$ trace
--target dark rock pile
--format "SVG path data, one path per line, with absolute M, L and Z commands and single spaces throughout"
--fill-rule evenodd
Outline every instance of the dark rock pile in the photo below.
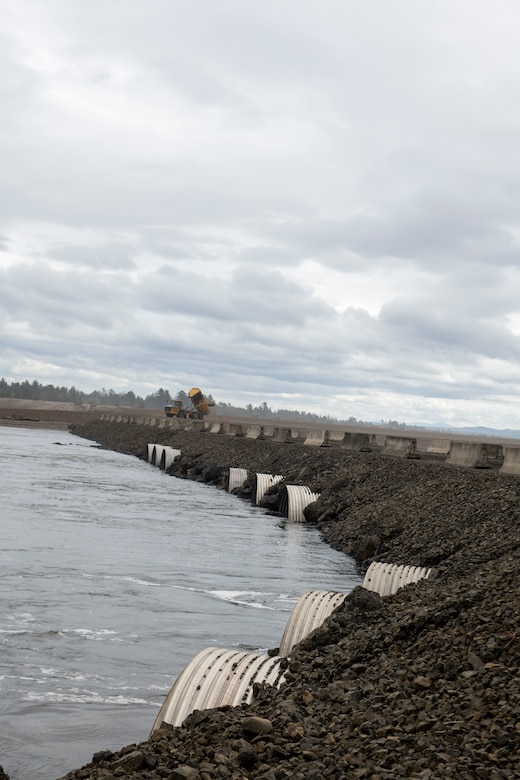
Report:
M 372 560 L 436 567 L 435 575 L 384 599 L 357 587 L 325 624 L 292 651 L 285 685 L 279 691 L 258 685 L 254 705 L 193 713 L 181 728 L 162 727 L 149 741 L 115 752 L 100 750 L 89 765 L 68 774 L 64 780 L 127 778 L 182 780 L 248 780 L 322 780 L 332 778 L 383 780 L 390 778 L 489 780 L 519 777 L 520 702 L 518 695 L 519 615 L 518 568 L 520 533 L 520 479 L 488 470 L 465 470 L 434 462 L 395 459 L 372 454 L 234 438 L 221 435 L 153 429 L 138 425 L 92 422 L 75 432 L 121 452 L 142 456 L 147 442 L 152 441 L 182 449 L 182 460 L 172 468 L 177 475 L 224 487 L 229 466 L 285 475 L 291 484 L 305 484 L 322 496 L 306 510 L 307 521 L 316 523 L 327 541 L 367 565 Z M 252 489 L 249 482 L 241 492 L 246 498 Z M 269 499 L 276 508 L 278 488 Z

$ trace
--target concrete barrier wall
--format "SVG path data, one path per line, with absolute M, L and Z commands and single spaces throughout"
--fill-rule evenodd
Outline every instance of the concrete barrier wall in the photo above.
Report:
M 326 431 L 325 439 L 325 444 L 329 446 L 341 446 L 344 444 L 345 436 L 346 436 L 345 432 L 339 430 L 334 429 Z
M 398 457 L 420 457 L 421 454 L 444 457 L 447 464 L 474 468 L 499 468 L 502 474 L 520 475 L 520 468 L 517 463 L 519 446 L 511 446 L 479 441 L 455 441 L 444 438 L 420 438 L 356 432 L 333 429 L 304 429 L 295 427 L 223 422 L 212 420 L 198 420 L 161 417 L 152 417 L 117 415 L 102 412 L 99 416 L 100 421 L 145 425 L 162 429 L 208 431 L 214 433 L 224 433 L 230 436 L 241 436 L 252 439 L 269 438 L 281 443 L 301 443 L 307 446 L 323 447 L 330 446 L 339 446 L 352 451 L 370 451 L 382 448 L 382 453 Z
M 506 447 L 504 449 L 504 460 L 499 473 L 514 475 L 520 475 L 520 447 Z
M 434 454 L 443 455 L 447 456 L 450 450 L 451 445 L 451 441 L 448 439 L 432 439 L 428 441 L 425 450 L 428 453 Z
M 360 433 L 349 433 L 347 432 L 344 437 L 342 446 L 346 449 L 353 451 L 371 451 L 370 437 L 368 434 Z
M 488 460 L 487 456 L 486 445 L 478 442 L 452 442 L 449 453 L 446 459 L 446 463 L 453 465 L 463 466 L 471 468 L 484 468 L 488 467 Z
M 321 446 L 325 443 L 326 437 L 326 430 L 309 430 L 306 437 L 304 441 L 304 445 L 309 446 Z
M 388 455 L 405 458 L 414 456 L 416 453 L 416 439 L 407 437 L 387 436 L 386 435 L 382 453 Z
M 238 424 L 229 423 L 227 430 L 224 431 L 226 435 L 233 436 L 241 437 L 244 435 L 242 425 Z
M 486 448 L 487 456 L 488 460 L 494 460 L 499 458 L 504 455 L 504 449 L 502 445 L 496 444 L 485 444 Z
M 275 427 L 273 433 L 273 440 L 282 443 L 291 443 L 291 429 L 283 427 Z
M 204 429 L 204 421 L 197 419 L 185 418 L 182 422 L 182 426 L 184 430 L 190 430 L 199 431 Z

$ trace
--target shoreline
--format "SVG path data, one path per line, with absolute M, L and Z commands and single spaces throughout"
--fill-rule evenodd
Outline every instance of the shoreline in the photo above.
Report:
M 77 404 L 69 402 L 41 401 L 31 401 L 24 399 L 0 398 L 0 425 L 22 427 L 68 430 L 71 425 L 82 425 L 99 419 L 104 414 L 129 414 L 130 412 L 139 419 L 145 415 L 150 416 L 150 410 L 140 409 L 130 409 L 126 407 L 117 407 L 86 404 Z
M 0 427 L 13 427 L 39 429 L 54 430 L 69 430 L 70 424 L 66 422 L 55 421 L 34 419 L 30 419 L 11 417 L 0 417 Z
M 74 428 L 73 433 L 98 442 L 102 447 L 142 458 L 148 441 L 178 448 L 184 455 L 171 470 L 179 476 L 224 488 L 229 467 L 247 468 L 248 473 L 282 473 L 290 484 L 304 484 L 322 495 L 305 516 L 318 527 L 325 541 L 355 558 L 363 569 L 373 560 L 436 568 L 436 579 L 421 581 L 383 599 L 357 587 L 325 623 L 291 653 L 286 684 L 279 690 L 260 686 L 253 705 L 192 713 L 181 728 L 160 728 L 150 740 L 113 751 L 103 744 L 90 765 L 70 772 L 60 780 L 98 780 L 118 777 L 184 780 L 248 779 L 276 780 L 381 779 L 407 777 L 420 780 L 518 777 L 515 756 L 519 752 L 518 653 L 519 619 L 520 479 L 493 471 L 460 468 L 433 461 L 408 460 L 371 453 L 351 453 L 332 448 L 320 448 L 94 420 Z M 270 725 L 267 733 L 252 733 L 247 725 L 250 715 L 266 719 Z M 251 493 L 248 482 L 240 493 L 244 499 Z

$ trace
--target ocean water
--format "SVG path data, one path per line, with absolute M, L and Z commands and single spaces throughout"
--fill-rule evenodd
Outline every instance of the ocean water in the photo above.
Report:
M 348 592 L 361 581 L 353 561 L 323 544 L 316 529 L 282 520 L 215 488 L 171 477 L 139 459 L 104 450 L 65 431 L 0 427 L 0 735 L 0 764 L 13 780 L 52 780 L 90 761 L 94 752 L 146 740 L 161 703 L 181 670 L 202 648 L 213 646 L 256 651 L 278 646 L 294 605 L 305 590 L 318 589 Z

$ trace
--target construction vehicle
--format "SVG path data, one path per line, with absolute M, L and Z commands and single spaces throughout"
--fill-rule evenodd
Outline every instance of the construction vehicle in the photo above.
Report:
M 207 401 L 199 388 L 191 388 L 188 394 L 189 399 L 191 403 L 191 407 L 186 405 L 182 399 L 178 398 L 169 402 L 164 408 L 165 413 L 167 417 L 176 417 L 180 419 L 184 418 L 197 419 L 202 419 L 205 415 L 210 414 L 210 407 L 215 405 L 215 401 Z

